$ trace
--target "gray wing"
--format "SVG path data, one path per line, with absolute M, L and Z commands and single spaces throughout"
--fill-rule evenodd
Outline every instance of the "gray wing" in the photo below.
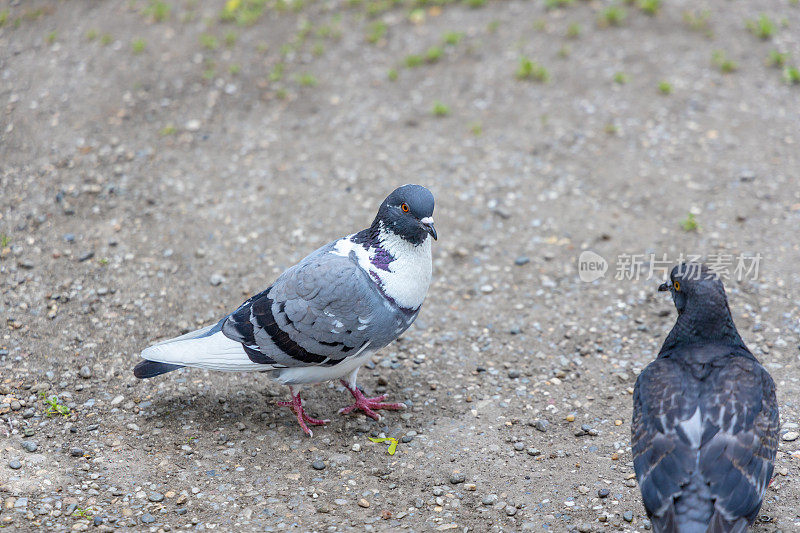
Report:
M 330 247 L 325 247 L 283 273 L 271 287 L 248 300 L 226 319 L 222 327 L 223 334 L 242 343 L 249 357 L 255 362 L 287 367 L 318 365 L 334 365 L 357 353 L 369 343 L 371 349 L 377 349 L 388 343 L 379 333 L 394 324 L 398 318 L 366 273 L 356 263 L 355 256 L 347 257 L 327 253 Z

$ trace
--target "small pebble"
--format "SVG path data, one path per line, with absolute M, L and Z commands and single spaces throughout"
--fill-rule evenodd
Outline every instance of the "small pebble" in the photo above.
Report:
M 522 266 L 529 263 L 530 262 L 530 258 L 526 256 L 520 256 L 515 259 L 514 263 L 518 266 Z
M 517 451 L 522 451 L 524 448 L 524 443 L 522 442 L 516 442 L 515 444 L 514 442 L 513 448 Z
M 466 477 L 464 473 L 459 472 L 456 472 L 452 473 L 449 480 L 451 484 L 457 484 L 462 483 L 465 481 Z
M 22 442 L 22 447 L 27 451 L 31 453 L 36 452 L 38 448 L 38 444 L 34 441 L 26 440 Z
M 485 496 L 484 496 L 482 500 L 482 505 L 489 506 L 493 505 L 497 502 L 498 498 L 496 494 L 489 494 Z
M 84 454 L 84 450 L 81 448 L 77 447 L 73 447 L 71 448 L 70 449 L 70 455 L 74 457 L 82 457 Z
M 80 368 L 79 373 L 80 377 L 86 379 L 88 379 L 92 377 L 92 369 L 88 366 L 85 365 Z
M 17 470 L 23 467 L 19 460 L 13 459 L 8 462 L 9 469 L 10 468 L 13 470 Z
M 152 514 L 148 513 L 145 513 L 141 518 L 141 522 L 147 524 L 155 522 L 155 518 Z
M 606 498 L 608 497 L 610 493 L 609 489 L 605 488 L 602 488 L 598 490 L 598 497 L 602 498 Z
M 505 512 L 507 516 L 514 516 L 517 512 L 516 506 L 508 505 L 505 508 Z
M 546 432 L 550 423 L 546 420 L 542 419 L 538 419 L 534 421 L 533 426 L 537 430 L 542 432 Z
M 632 522 L 633 520 L 633 512 L 631 511 L 625 511 L 623 514 L 623 519 L 627 522 Z
M 212 286 L 218 286 L 225 282 L 225 278 L 221 275 L 216 273 L 211 275 L 209 281 Z
M 160 502 L 164 500 L 164 495 L 161 493 L 154 491 L 152 491 L 148 493 L 148 500 L 155 503 Z
M 800 437 L 800 433 L 799 433 L 795 431 L 790 431 L 784 434 L 783 433 L 782 439 L 785 441 L 792 441 L 796 440 Z
M 370 507 L 370 503 L 365 499 L 363 498 L 358 501 L 358 505 L 361 507 L 365 508 L 369 508 Z
M 321 460 L 317 460 L 311 463 L 311 465 L 313 469 L 318 470 L 324 470 L 326 467 L 325 463 Z

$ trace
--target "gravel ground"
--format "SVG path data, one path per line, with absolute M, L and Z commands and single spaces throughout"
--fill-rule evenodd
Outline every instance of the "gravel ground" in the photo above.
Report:
M 580 2 L 549 10 L 540 1 L 475 1 L 414 10 L 381 2 L 272 2 L 259 18 L 254 1 L 169 0 L 169 15 L 158 1 L 58 2 L 0 0 L 0 316 L 0 526 L 17 531 L 108 530 L 427 531 L 640 531 L 648 528 L 634 478 L 629 445 L 632 389 L 637 373 L 653 358 L 676 316 L 668 297 L 655 291 L 661 279 L 616 280 L 619 254 L 763 254 L 758 278 L 727 282 L 733 313 L 744 339 L 776 379 L 784 435 L 757 532 L 800 531 L 799 406 L 800 282 L 797 230 L 800 223 L 800 89 L 766 61 L 773 49 L 800 65 L 800 8 L 789 0 L 666 2 L 654 17 L 629 4 L 619 27 L 602 2 Z M 365 391 L 409 401 L 410 409 L 375 422 L 363 416 L 334 416 L 350 396 L 335 384 L 316 386 L 305 397 L 310 414 L 335 419 L 307 440 L 287 409 L 273 407 L 288 391 L 258 374 L 231 375 L 187 369 L 140 383 L 130 372 L 142 347 L 215 320 L 319 245 L 368 225 L 385 194 L 406 182 L 426 184 L 437 196 L 434 280 L 420 318 L 401 340 L 381 351 L 360 375 Z M 577 255 L 590 248 L 612 262 L 605 277 L 589 284 L 578 280 Z M 763 40 L 745 26 L 764 12 L 775 25 Z M 401 438 L 394 456 L 369 436 Z M 522 56 L 547 68 L 547 77 L 533 65 L 517 79 Z M 223 4 L 244 25 L 219 20 Z

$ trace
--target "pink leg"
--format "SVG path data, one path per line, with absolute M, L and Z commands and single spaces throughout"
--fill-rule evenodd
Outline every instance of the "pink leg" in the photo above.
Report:
M 292 396 L 292 401 L 287 401 L 277 402 L 277 405 L 290 407 L 296 415 L 298 422 L 302 429 L 309 437 L 313 437 L 313 432 L 307 427 L 306 423 L 314 425 L 323 425 L 329 422 L 329 420 L 319 419 L 313 418 L 306 414 L 302 406 L 302 401 L 299 395 L 299 393 L 295 394 L 290 386 L 289 388 Z
M 368 416 L 376 420 L 380 420 L 380 415 L 373 410 L 377 409 L 398 410 L 406 409 L 406 405 L 402 403 L 380 403 L 386 398 L 386 394 L 371 398 L 366 398 L 358 387 L 351 387 L 345 380 L 341 380 L 341 382 L 353 396 L 356 400 L 354 404 L 339 410 L 339 414 L 347 414 L 357 409 L 361 410 Z

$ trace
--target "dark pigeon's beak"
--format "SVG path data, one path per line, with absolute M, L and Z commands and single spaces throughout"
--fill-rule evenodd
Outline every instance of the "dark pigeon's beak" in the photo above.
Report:
M 658 287 L 658 291 L 660 292 L 669 291 L 671 287 L 671 283 L 669 282 L 664 282 Z
M 437 233 L 434 226 L 434 221 L 432 217 L 425 217 L 420 220 L 420 223 L 424 230 L 435 240 L 437 240 Z

